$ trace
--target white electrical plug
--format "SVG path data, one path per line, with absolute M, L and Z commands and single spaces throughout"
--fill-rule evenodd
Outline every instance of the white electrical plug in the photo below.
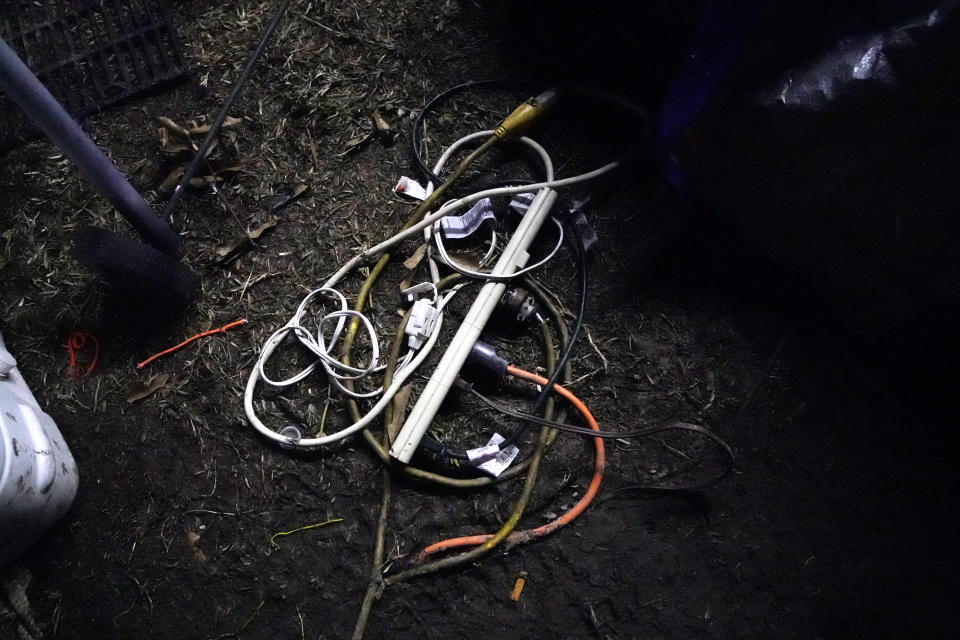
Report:
M 416 301 L 411 309 L 411 313 L 405 329 L 405 332 L 408 337 L 408 344 L 409 348 L 415 350 L 420 348 L 426 341 L 434 330 L 439 312 L 428 299 L 420 299 Z
M 402 296 L 403 295 L 406 302 L 415 302 L 420 294 L 433 291 L 435 298 L 438 290 L 435 285 L 429 282 L 422 282 L 400 291 Z

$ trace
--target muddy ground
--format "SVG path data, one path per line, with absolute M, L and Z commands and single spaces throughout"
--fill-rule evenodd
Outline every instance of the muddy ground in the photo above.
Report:
M 408 150 L 413 116 L 426 99 L 470 78 L 527 77 L 538 83 L 589 80 L 624 93 L 654 112 L 695 17 L 696 3 L 653 3 L 630 17 L 604 10 L 556 15 L 544 34 L 533 11 L 513 16 L 501 2 L 297 2 L 232 115 L 243 119 L 222 153 L 245 168 L 211 188 L 194 189 L 175 216 L 188 264 L 201 275 L 202 291 L 185 317 L 164 327 L 106 303 L 93 275 L 68 256 L 71 234 L 83 223 L 130 230 L 49 143 L 36 141 L 0 158 L 2 333 L 41 403 L 58 423 L 81 468 L 80 492 L 68 517 L 17 563 L 33 577 L 27 592 L 35 619 L 48 638 L 349 638 L 366 587 L 381 493 L 380 465 L 359 438 L 311 455 L 293 455 L 258 438 L 244 418 L 240 394 L 261 343 L 289 317 L 299 300 L 356 250 L 390 235 L 411 208 L 390 192 L 398 175 L 417 175 Z M 469 567 L 387 589 L 373 608 L 366 638 L 830 638 L 946 636 L 956 630 L 953 449 L 944 434 L 955 424 L 941 414 L 949 388 L 929 364 L 947 358 L 911 333 L 885 344 L 865 344 L 825 310 L 816 295 L 705 211 L 680 208 L 647 154 L 597 189 L 590 215 L 601 244 L 591 261 L 587 333 L 573 357 L 573 386 L 606 429 L 627 429 L 679 419 L 700 423 L 722 435 L 736 454 L 736 471 L 705 491 L 678 493 L 645 490 L 663 470 L 667 440 L 609 441 L 605 489 L 576 523 L 543 541 L 494 552 Z M 177 88 L 89 118 L 86 127 L 147 196 L 161 202 L 157 189 L 178 161 L 160 147 L 156 116 L 208 122 L 228 90 L 273 2 L 174 2 L 173 13 L 193 75 Z M 438 538 L 496 529 L 508 515 L 521 483 L 456 493 L 394 477 L 386 540 L 389 569 Z M 565 112 L 538 133 L 564 176 L 594 167 L 638 138 L 629 125 L 589 109 Z M 584 441 L 563 435 L 549 453 L 523 526 L 541 525 L 571 505 L 589 481 L 590 456 Z M 431 157 L 460 135 L 493 125 L 524 93 L 477 91 L 444 105 L 427 126 Z M 346 424 L 345 408 L 317 378 L 266 403 L 274 423 Z M 252 251 L 226 267 L 216 265 L 215 246 L 265 221 L 275 193 L 303 183 L 310 194 L 275 214 L 278 224 Z M 463 446 L 489 437 L 493 416 L 466 398 L 444 409 L 437 433 Z M 67 376 L 65 340 L 78 327 L 97 336 L 104 351 L 97 371 L 76 381 Z M 496 325 L 487 336 L 522 366 L 540 366 L 534 332 Z M 539 276 L 569 309 L 576 304 L 574 260 L 567 249 Z M 372 314 L 385 335 L 395 326 L 401 255 L 374 296 Z M 198 343 L 138 371 L 135 363 L 184 337 L 240 318 L 248 325 Z M 474 182 L 527 169 L 509 152 L 485 161 Z M 354 142 L 369 132 L 375 109 L 393 126 L 396 142 Z M 125 396 L 164 374 L 164 388 L 133 404 Z M 275 534 L 334 519 L 341 521 L 274 539 Z M 522 571 L 527 582 L 518 602 L 508 596 Z

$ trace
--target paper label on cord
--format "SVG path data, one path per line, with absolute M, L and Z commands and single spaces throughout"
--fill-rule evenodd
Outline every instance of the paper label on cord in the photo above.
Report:
M 517 193 L 509 204 L 508 207 L 512 209 L 522 216 L 526 213 L 535 196 L 535 193 Z
M 421 201 L 427 198 L 427 194 L 426 189 L 415 180 L 404 176 L 402 176 L 394 187 L 394 191 Z
M 485 447 L 469 450 L 466 453 L 469 459 L 478 468 L 495 477 L 499 477 L 510 465 L 520 452 L 514 444 L 501 451 L 498 446 L 505 438 L 495 432 Z
M 484 198 L 476 203 L 473 207 L 461 216 L 447 216 L 439 220 L 445 236 L 452 239 L 459 239 L 467 237 L 477 230 L 484 221 L 495 218 L 492 203 L 489 198 Z

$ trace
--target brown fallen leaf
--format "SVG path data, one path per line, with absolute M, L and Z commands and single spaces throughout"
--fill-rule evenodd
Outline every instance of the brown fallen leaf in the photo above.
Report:
M 426 244 L 420 244 L 412 255 L 403 262 L 404 267 L 410 271 L 414 271 L 423 259 L 427 246 Z
M 157 130 L 162 150 L 166 153 L 173 155 L 186 151 L 191 151 L 196 147 L 191 143 L 183 142 L 171 135 L 168 129 L 164 128 L 158 128 Z
M 205 153 L 204 158 L 208 158 L 208 159 L 213 157 L 215 152 L 219 149 L 220 143 L 219 138 L 213 140 Z
M 253 241 L 259 239 L 262 234 L 278 225 L 276 219 L 271 218 L 253 230 L 248 231 L 246 235 L 236 239 L 231 242 L 223 243 L 215 247 L 214 251 L 218 258 L 218 263 L 222 265 L 229 263 L 239 257 L 253 246 Z
M 203 176 L 191 178 L 189 182 L 189 185 L 194 188 L 200 188 L 218 181 L 222 181 L 222 179 L 215 175 L 210 175 L 208 176 Z
M 132 404 L 148 397 L 166 386 L 170 380 L 170 374 L 160 374 L 149 381 L 145 386 L 137 388 L 127 393 L 125 397 L 127 403 Z
M 372 132 L 350 139 L 345 145 L 345 150 L 337 155 L 342 157 L 350 153 L 364 145 L 367 142 L 373 138 L 374 134 Z
M 199 138 L 207 134 L 211 128 L 210 124 L 199 125 L 195 120 L 188 120 L 185 127 L 165 116 L 158 116 L 154 118 L 162 126 L 158 130 L 162 148 L 166 152 L 173 154 L 189 150 L 197 150 L 198 146 L 193 140 Z M 237 139 L 235 129 L 243 122 L 242 118 L 228 116 L 223 123 L 221 129 L 233 142 Z M 208 158 L 212 151 L 212 147 L 208 154 Z M 212 146 L 216 146 L 216 140 Z
M 224 167 L 216 168 L 211 174 L 192 178 L 189 183 L 191 187 L 200 188 L 212 183 L 218 182 L 222 182 L 224 178 L 235 174 L 248 173 L 250 165 L 253 165 L 252 161 L 244 159 L 237 163 Z
M 269 209 L 271 214 L 276 213 L 294 202 L 308 192 L 310 188 L 308 184 L 299 184 L 294 186 L 285 188 L 280 191 L 271 198 L 271 203 Z
M 276 219 L 271 218 L 253 230 L 249 231 L 247 235 L 250 239 L 254 240 L 258 239 L 264 232 L 277 226 L 277 222 Z
M 412 391 L 412 384 L 407 384 L 399 389 L 395 395 L 392 404 L 389 424 L 386 425 L 389 441 L 392 444 L 400 430 L 406 416 L 406 409 L 410 399 Z
M 448 253 L 450 260 L 456 264 L 456 265 L 469 270 L 477 270 L 480 266 L 478 259 L 471 254 L 465 253 Z
M 374 111 L 371 115 L 371 120 L 373 124 L 376 137 L 386 146 L 391 145 L 395 139 L 395 132 L 391 129 L 390 125 L 383 117 L 379 111 Z
M 186 545 L 192 550 L 196 563 L 203 564 L 207 562 L 207 557 L 203 551 L 199 547 L 200 535 L 193 531 L 186 531 Z
M 185 169 L 183 166 L 179 166 L 172 169 L 162 182 L 157 186 L 156 191 L 158 195 L 164 195 L 172 191 L 179 181 Z
M 190 134 L 188 130 L 171 119 L 164 116 L 156 116 L 156 120 L 163 126 L 163 128 L 171 132 L 179 135 L 189 140 Z M 193 149 L 197 149 L 195 145 Z

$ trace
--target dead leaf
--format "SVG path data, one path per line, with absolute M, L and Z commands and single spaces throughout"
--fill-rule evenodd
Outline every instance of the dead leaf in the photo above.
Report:
M 192 178 L 189 183 L 191 187 L 200 188 L 212 183 L 221 182 L 227 177 L 237 174 L 249 172 L 249 166 L 253 164 L 252 160 L 244 159 L 239 162 L 225 167 L 220 167 L 213 170 L 213 173 Z
M 219 139 L 214 139 L 209 146 L 206 151 L 204 158 L 208 159 L 212 157 L 215 151 L 219 148 L 220 144 Z
M 276 219 L 271 218 L 253 230 L 248 232 L 247 235 L 250 239 L 254 240 L 258 239 L 264 232 L 277 226 L 277 222 Z
M 193 151 L 193 146 L 189 144 L 175 140 L 171 135 L 168 129 L 164 128 L 158 128 L 157 130 L 161 148 L 163 151 L 172 155 L 185 151 Z
M 346 150 L 337 155 L 342 157 L 361 147 L 375 135 L 371 132 L 351 139 L 345 144 Z
M 243 119 L 230 116 L 227 116 L 224 121 L 222 127 L 224 129 L 229 129 L 237 126 L 243 123 Z
M 155 377 L 144 386 L 133 390 L 127 393 L 125 397 L 127 403 L 132 404 L 148 397 L 166 386 L 170 380 L 170 374 L 161 374 Z
M 456 265 L 466 269 L 476 271 L 480 266 L 478 259 L 471 254 L 465 253 L 448 253 L 450 260 L 456 264 Z
M 194 188 L 200 188 L 212 183 L 223 180 L 215 175 L 211 175 L 209 176 L 205 176 L 190 178 L 189 185 Z
M 188 121 L 184 127 L 166 116 L 158 116 L 154 119 L 163 126 L 158 129 L 162 149 L 166 152 L 173 154 L 189 150 L 195 151 L 199 148 L 193 139 L 203 137 L 212 129 L 210 124 L 199 125 L 195 120 Z M 237 139 L 235 129 L 243 122 L 242 118 L 228 116 L 224 121 L 220 130 L 233 142 Z M 219 142 L 215 139 L 207 153 L 208 158 Z
M 374 130 L 377 137 L 384 145 L 388 146 L 394 142 L 395 137 L 395 133 L 391 128 L 389 124 L 378 111 L 374 111 L 371 115 L 371 119 L 374 126 Z
M 218 177 L 221 176 L 230 175 L 238 173 L 247 173 L 251 164 L 254 164 L 249 160 L 245 159 L 235 164 L 220 168 L 217 169 L 215 173 Z
M 183 166 L 178 166 L 171 170 L 171 171 L 157 187 L 156 192 L 160 195 L 164 195 L 172 191 L 179 181 L 185 170 Z
M 390 422 L 386 425 L 389 441 L 392 445 L 405 419 L 406 409 L 409 402 L 412 391 L 412 384 L 407 384 L 399 389 L 394 397 Z
M 228 263 L 239 257 L 247 251 L 253 246 L 253 241 L 259 239 L 261 235 L 272 228 L 276 227 L 277 223 L 276 219 L 271 218 L 256 228 L 247 232 L 246 236 L 239 237 L 231 242 L 223 243 L 215 247 L 214 251 L 218 258 L 218 264 L 223 265 Z
M 269 208 L 270 213 L 275 213 L 288 206 L 309 191 L 309 185 L 303 184 L 299 184 L 294 186 L 285 188 L 279 191 L 271 200 L 271 204 Z
M 203 564 L 207 562 L 207 557 L 203 551 L 199 547 L 200 535 L 193 531 L 187 531 L 185 538 L 187 546 L 191 549 L 195 560 L 198 564 Z
M 410 271 L 414 271 L 422 260 L 425 254 L 427 245 L 425 244 L 420 244 L 412 255 L 403 262 L 403 265 Z
M 249 239 L 244 237 L 233 241 L 225 242 L 219 244 L 214 247 L 214 253 L 221 259 L 217 262 L 223 263 L 239 256 L 241 246 L 245 249 L 250 247 Z M 237 256 L 230 256 L 236 252 Z
M 147 164 L 147 160 L 148 159 L 144 158 L 135 162 L 129 167 L 128 171 L 129 175 L 136 177 L 141 177 Z
M 188 139 L 190 138 L 190 134 L 188 130 L 167 117 L 163 116 L 156 116 L 156 120 L 167 130 Z

